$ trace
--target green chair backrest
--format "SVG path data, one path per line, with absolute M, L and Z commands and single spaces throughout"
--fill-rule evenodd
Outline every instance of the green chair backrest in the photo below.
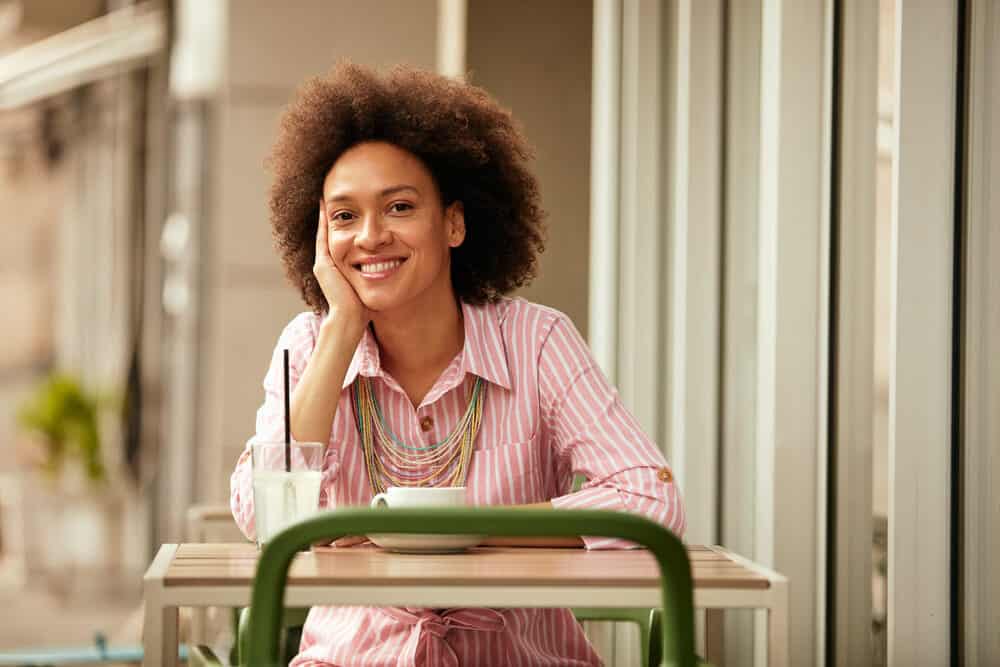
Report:
M 288 607 L 283 609 L 280 626 L 279 647 L 280 663 L 281 667 L 287 667 L 298 653 L 301 639 L 302 630 L 310 610 L 308 607 Z M 250 665 L 240 656 L 246 656 L 248 651 L 247 642 L 250 636 L 250 608 L 246 607 L 239 611 L 235 630 L 234 655 L 231 655 L 230 665 Z
M 473 508 L 369 509 L 342 509 L 327 512 L 289 527 L 274 537 L 265 547 L 259 560 L 252 593 L 249 636 L 241 663 L 253 665 L 279 665 L 279 639 L 287 574 L 293 559 L 300 550 L 314 543 L 344 536 L 376 533 L 465 534 L 484 534 L 492 536 L 561 537 L 585 535 L 626 539 L 650 549 L 660 568 L 663 603 L 662 664 L 680 667 L 693 667 L 696 663 L 694 648 L 694 621 L 691 570 L 686 550 L 680 540 L 662 526 L 634 514 L 600 510 L 568 510 L 521 508 L 478 507 Z
M 600 622 L 629 623 L 635 624 L 638 630 L 641 661 L 642 667 L 654 667 L 659 664 L 659 659 L 651 660 L 651 648 L 654 643 L 663 645 L 659 633 L 652 635 L 654 619 L 659 613 L 659 609 L 641 608 L 623 608 L 575 607 L 571 609 L 578 622 L 596 621 Z M 660 656 L 660 647 L 656 646 L 653 652 L 656 656 Z

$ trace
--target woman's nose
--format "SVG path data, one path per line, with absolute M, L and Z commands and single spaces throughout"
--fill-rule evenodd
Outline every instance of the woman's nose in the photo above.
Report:
M 381 219 L 379 215 L 368 215 L 363 218 L 361 226 L 355 238 L 355 243 L 360 247 L 367 248 L 376 248 L 391 242 L 391 235 Z

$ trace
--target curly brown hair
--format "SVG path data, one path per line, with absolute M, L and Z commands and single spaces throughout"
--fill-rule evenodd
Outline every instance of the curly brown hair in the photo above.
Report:
M 463 244 L 451 251 L 451 278 L 458 298 L 476 304 L 494 300 L 527 283 L 536 275 L 537 253 L 544 251 L 544 225 L 536 178 L 526 167 L 533 153 L 509 113 L 481 88 L 411 67 L 397 66 L 384 74 L 344 61 L 333 68 L 327 76 L 308 80 L 283 115 L 277 140 L 266 163 L 275 174 L 269 200 L 274 238 L 290 281 L 299 289 L 305 302 L 319 315 L 327 310 L 328 304 L 313 273 L 319 207 L 324 179 L 342 152 L 363 141 L 387 141 L 416 155 L 428 168 L 446 206 L 458 200 L 463 204 L 466 234 Z

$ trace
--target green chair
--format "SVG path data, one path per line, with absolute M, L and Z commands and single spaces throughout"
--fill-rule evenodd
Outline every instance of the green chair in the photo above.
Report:
M 303 627 L 310 608 L 289 607 L 283 610 L 280 641 L 281 665 L 288 665 L 298 653 Z M 234 609 L 233 633 L 235 638 L 233 647 L 229 654 L 229 665 L 248 664 L 239 657 L 246 654 L 246 643 L 249 630 L 249 607 Z M 223 663 L 211 648 L 203 645 L 190 647 L 188 662 L 188 667 L 223 667 Z
M 658 633 L 653 632 L 653 628 L 659 628 L 659 609 L 639 608 L 576 608 L 571 609 L 578 621 L 594 621 L 634 623 L 638 628 L 640 641 L 641 665 L 655 667 L 660 664 L 651 660 L 651 654 L 659 655 L 659 651 L 653 648 L 663 641 Z
M 641 664 L 655 667 L 660 664 L 660 655 L 662 646 L 661 631 L 662 626 L 659 609 L 637 608 L 573 608 L 573 612 L 578 621 L 602 621 L 635 623 L 639 632 L 641 656 Z M 297 652 L 301 629 L 308 612 L 308 608 L 287 608 L 283 610 L 280 640 L 280 652 L 286 665 Z M 238 627 L 237 638 L 237 646 L 231 655 L 234 664 L 247 664 L 239 658 L 238 647 L 244 646 L 247 635 L 245 631 L 249 618 L 248 609 L 244 609 L 234 627 Z M 192 647 L 192 667 L 216 667 L 221 664 L 205 647 Z M 579 479 L 574 487 L 579 487 Z
M 283 611 L 282 603 L 288 567 L 299 549 L 316 542 L 353 534 L 384 533 L 425 533 L 486 534 L 498 536 L 561 536 L 596 535 L 626 539 L 650 548 L 660 566 L 664 605 L 660 652 L 662 665 L 693 666 L 698 664 L 694 651 L 694 629 L 691 572 L 685 549 L 679 540 L 664 528 L 644 518 L 625 513 L 604 511 L 491 508 L 380 509 L 354 509 L 331 512 L 297 524 L 275 536 L 262 553 L 254 583 L 249 623 L 239 661 L 243 664 L 276 665 L 280 664 L 279 645 Z
M 302 630 L 310 608 L 289 607 L 282 610 L 281 629 L 279 640 L 281 660 L 280 665 L 288 665 L 299 651 Z M 247 641 L 250 630 L 250 607 L 241 610 L 237 635 L 238 656 L 247 656 Z M 239 664 L 248 664 L 245 660 L 239 659 Z
M 662 641 L 659 632 L 660 625 L 659 610 L 644 608 L 573 608 L 573 613 L 578 622 L 595 621 L 635 623 L 639 632 L 642 666 L 655 667 L 659 662 L 659 647 Z M 286 664 L 297 652 L 298 642 L 308 609 L 296 608 L 287 608 L 284 612 L 282 627 L 281 654 L 287 657 Z M 249 616 L 245 608 L 233 625 L 237 638 L 236 645 L 231 655 L 235 665 L 238 661 L 238 648 Z M 586 476 L 575 474 L 572 485 L 572 491 L 578 491 L 586 481 Z M 212 667 L 212 662 L 196 662 L 192 667 Z

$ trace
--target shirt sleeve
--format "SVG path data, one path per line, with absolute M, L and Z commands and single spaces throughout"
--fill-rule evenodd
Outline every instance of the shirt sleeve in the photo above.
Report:
M 231 509 L 237 524 L 245 536 L 251 540 L 256 539 L 252 483 L 251 445 L 255 442 L 283 442 L 285 425 L 284 404 L 284 370 L 283 349 L 289 349 L 289 388 L 293 391 L 305 369 L 314 347 L 316 338 L 313 314 L 307 312 L 299 315 L 286 326 L 279 338 L 273 353 L 270 365 L 263 381 L 264 400 L 257 412 L 255 433 L 247 442 L 231 476 Z M 328 442 L 323 474 L 323 489 L 327 488 L 336 475 L 339 465 L 338 450 Z
M 569 319 L 563 315 L 556 320 L 542 346 L 539 359 L 539 377 L 543 424 L 558 457 L 568 461 L 574 474 L 584 475 L 587 480 L 580 490 L 551 500 L 554 508 L 605 509 L 637 513 L 665 526 L 680 538 L 686 525 L 681 495 L 669 466 L 660 450 L 642 430 L 634 416 L 624 407 L 617 392 L 597 365 L 585 342 Z M 599 537 L 583 537 L 587 549 L 623 548 L 634 545 L 628 541 Z

